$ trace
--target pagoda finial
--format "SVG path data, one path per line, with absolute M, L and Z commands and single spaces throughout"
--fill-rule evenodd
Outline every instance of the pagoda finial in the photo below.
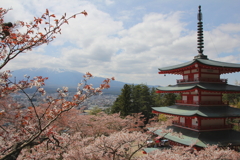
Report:
M 197 34 L 198 32 L 197 37 L 198 35 L 197 39 L 199 40 L 197 40 L 198 48 L 197 46 L 198 50 L 198 55 L 193 58 L 195 59 L 200 59 L 198 58 L 203 59 L 208 59 L 206 55 L 203 54 L 203 50 L 204 46 L 202 45 L 204 45 L 203 34 L 203 24 L 202 19 L 201 6 L 199 6 L 199 12 L 197 16 L 198 18 L 198 30 Z
M 203 50 L 204 46 L 202 45 L 204 45 L 203 40 L 204 42 L 203 37 L 203 24 L 202 19 L 201 6 L 199 6 L 198 21 L 199 21 L 198 24 L 198 35 L 197 33 L 198 37 L 197 39 L 198 45 L 197 49 L 198 48 L 199 50 L 198 51 L 199 55 L 203 55 Z
M 198 20 L 201 21 L 202 19 L 201 6 L 199 6 L 199 7 Z

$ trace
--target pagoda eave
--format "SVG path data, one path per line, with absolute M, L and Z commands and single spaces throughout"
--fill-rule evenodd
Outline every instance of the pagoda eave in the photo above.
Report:
M 222 66 L 208 65 L 203 63 L 199 61 L 194 61 L 196 62 L 191 63 L 193 62 L 187 62 L 189 63 L 185 66 L 182 66 L 178 68 L 172 68 L 166 69 L 162 68 L 164 69 L 159 68 L 160 71 L 157 73 L 162 74 L 168 74 L 183 75 L 184 71 L 191 69 L 197 69 L 201 68 L 206 69 L 219 70 L 220 72 L 220 74 L 226 74 L 231 73 L 240 72 L 240 68 L 238 67 L 232 67 Z
M 193 142 L 195 142 L 194 146 L 202 147 L 204 148 L 208 146 L 206 145 L 218 145 L 219 147 L 223 147 L 227 146 L 231 147 L 232 146 L 240 146 L 240 133 L 236 131 L 230 130 L 222 130 L 221 132 L 217 131 L 212 131 L 198 132 L 194 131 L 184 128 L 174 126 L 170 126 L 166 128 L 174 130 L 172 131 L 178 133 L 183 133 L 180 135 L 182 136 L 169 133 L 166 133 L 161 130 L 158 130 L 154 131 L 154 133 L 160 136 L 164 136 L 164 138 L 165 138 L 184 145 L 189 146 L 193 144 Z M 228 145 L 231 144 L 230 146 Z
M 159 114 L 165 114 L 173 116 L 182 117 L 192 117 L 196 116 L 199 117 L 214 118 L 240 118 L 240 111 L 239 109 L 228 106 L 218 106 L 218 112 L 214 111 L 216 110 L 216 106 L 199 106 L 175 105 L 171 105 L 173 106 L 163 107 L 152 107 L 152 113 Z
M 212 93 L 229 93 L 227 94 L 236 93 L 240 93 L 240 91 L 226 91 L 222 90 L 224 91 L 212 90 L 207 90 L 196 87 L 196 88 L 191 89 L 187 90 L 174 90 L 170 91 L 162 90 L 157 90 L 156 93 L 176 93 L 189 92 L 193 92 L 197 89 L 199 90 L 197 91 L 202 91 Z
M 195 66 L 195 62 L 194 64 L 191 64 L 191 65 L 180 68 L 173 69 L 169 70 L 164 70 L 158 69 L 161 70 L 157 73 L 162 74 L 169 74 L 182 75 L 184 71 L 185 70 L 197 68 Z
M 157 90 L 156 93 L 176 93 L 189 92 L 194 92 L 195 91 L 195 87 L 194 89 L 187 90 L 183 90 L 177 91 L 178 90 L 169 91 L 161 90 Z
M 163 114 L 176 117 L 188 117 L 193 118 L 200 117 L 202 119 L 220 119 L 227 118 L 231 119 L 240 118 L 240 116 L 230 116 L 216 117 L 206 117 L 195 114 L 191 115 L 184 115 L 172 114 L 164 112 L 156 111 L 157 110 L 152 110 L 152 113 L 155 114 Z
M 163 112 L 155 111 L 157 110 L 152 110 L 152 113 L 155 114 L 163 114 L 171 116 L 182 117 L 181 115 L 172 114 Z
M 240 86 L 228 85 L 229 84 L 205 83 L 192 83 L 190 84 L 185 84 L 171 85 L 164 87 L 157 87 L 157 89 L 156 93 L 176 93 L 191 92 L 195 92 L 195 94 L 197 94 L 201 92 L 216 93 L 240 93 Z

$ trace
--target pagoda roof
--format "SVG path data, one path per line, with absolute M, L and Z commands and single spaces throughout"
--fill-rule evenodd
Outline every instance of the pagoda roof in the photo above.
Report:
M 240 64 L 234 63 L 223 62 L 211 60 L 206 58 L 196 58 L 191 61 L 176 65 L 160 68 L 159 69 L 159 74 L 163 74 L 167 73 L 172 74 L 182 74 L 182 70 L 186 70 L 188 68 L 196 68 L 195 64 L 197 64 L 201 66 L 203 68 L 209 68 L 215 69 L 217 68 L 221 70 L 221 73 L 228 73 L 233 72 L 240 71 Z
M 227 117 L 240 117 L 240 109 L 231 107 L 229 106 L 193 106 L 175 105 L 171 105 L 173 106 L 163 107 L 152 107 L 153 110 L 162 113 L 164 113 L 172 115 L 185 116 L 198 116 L 214 118 Z
M 182 136 L 179 136 L 175 134 L 169 133 L 163 133 L 162 130 L 156 130 L 154 133 L 158 135 L 162 136 L 170 140 L 186 145 L 190 145 L 195 144 L 195 146 L 203 147 L 207 147 L 208 143 L 210 145 L 217 145 L 221 147 L 222 146 L 228 146 L 231 142 L 231 145 L 240 145 L 240 132 L 239 132 L 232 130 L 212 131 L 198 132 L 174 126 L 169 126 L 171 127 L 167 127 L 167 129 L 173 129 L 174 132 L 182 133 Z
M 149 153 L 157 150 L 161 150 L 161 148 L 143 148 L 143 151 L 146 151 L 144 152 Z
M 205 90 L 203 91 L 212 92 L 218 92 L 235 93 L 239 93 L 240 91 L 240 86 L 226 84 L 212 83 L 193 83 L 189 84 L 183 84 L 171 85 L 164 87 L 157 87 L 157 93 L 179 93 L 185 91 L 192 91 L 196 89 Z
M 165 146 L 166 147 L 154 148 L 143 148 L 143 150 L 147 153 L 154 152 L 152 151 L 160 150 L 171 149 L 171 147 Z

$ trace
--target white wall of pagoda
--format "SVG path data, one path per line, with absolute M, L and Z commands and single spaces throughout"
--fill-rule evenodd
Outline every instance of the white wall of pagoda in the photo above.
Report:
M 198 102 L 199 100 L 199 96 L 193 96 L 193 100 L 194 102 Z
M 192 119 L 192 125 L 194 126 L 198 126 L 198 119 L 195 117 L 196 118 Z
M 200 130 L 204 130 L 219 129 L 226 128 L 230 129 L 232 127 L 228 125 L 227 124 L 226 126 L 227 122 L 226 118 L 210 119 L 203 119 L 202 117 L 198 117 L 194 116 L 195 117 L 179 117 L 175 120 L 174 120 L 173 124 L 175 125 L 179 125 L 185 127 Z
M 191 73 L 190 72 L 190 70 L 186 70 L 182 73 L 187 74 Z
M 185 117 L 180 117 L 180 123 L 185 123 Z
M 219 70 L 207 69 L 201 68 L 203 69 L 197 68 L 193 69 L 186 70 L 183 72 L 183 76 L 184 82 L 191 81 L 196 81 L 200 79 L 202 80 L 205 79 L 205 80 L 208 79 L 217 79 L 215 80 L 219 79 L 220 81 L 220 74 Z
M 183 103 L 196 104 L 200 104 L 202 103 L 206 105 L 210 105 L 214 103 L 212 102 L 216 102 L 215 106 L 217 104 L 221 104 L 222 102 L 222 93 L 211 92 L 207 92 L 195 90 L 194 92 L 184 92 L 181 94 Z
M 193 69 L 192 68 L 191 73 L 195 73 L 198 72 L 198 69 Z
M 187 96 L 185 95 L 186 96 L 182 96 L 182 100 L 186 101 L 187 100 Z
M 194 80 L 198 80 L 199 78 L 199 74 L 197 73 L 198 74 L 194 74 L 193 78 L 194 76 Z

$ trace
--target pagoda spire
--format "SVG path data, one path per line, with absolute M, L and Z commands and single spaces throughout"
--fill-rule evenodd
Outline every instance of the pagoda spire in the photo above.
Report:
M 197 40 L 198 38 L 197 42 L 198 46 L 197 49 L 198 47 L 198 52 L 199 54 L 193 58 L 195 59 L 199 58 L 208 59 L 206 55 L 203 54 L 204 43 L 203 34 L 203 24 L 202 19 L 201 6 L 199 6 L 199 11 L 197 16 L 198 18 L 198 30 L 197 34 L 198 32 L 197 37 L 198 35 Z
M 198 21 L 199 21 L 198 24 L 198 48 L 199 50 L 198 51 L 201 56 L 203 54 L 203 50 L 204 46 L 202 45 L 204 45 L 203 40 L 204 42 L 203 37 L 203 24 L 202 19 L 201 6 L 199 6 Z

